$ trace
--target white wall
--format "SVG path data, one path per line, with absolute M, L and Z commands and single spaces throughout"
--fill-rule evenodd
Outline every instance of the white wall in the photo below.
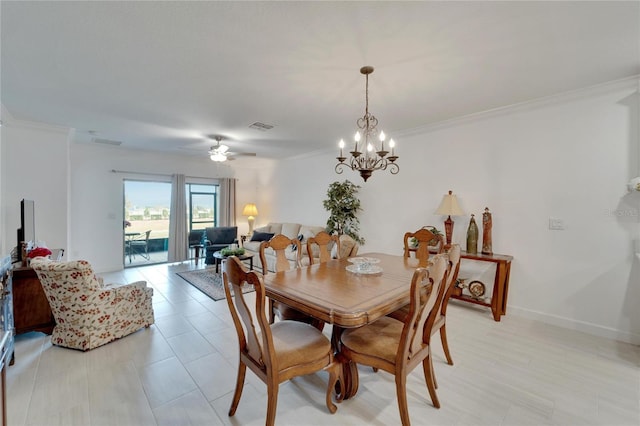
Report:
M 328 214 L 321 205 L 329 183 L 346 178 L 362 186 L 360 196 L 364 210 L 361 215 L 361 230 L 368 243 L 361 250 L 400 253 L 403 233 L 432 223 L 442 229 L 444 218 L 433 214 L 443 196 L 449 189 L 456 193 L 467 216 L 455 218 L 454 241 L 465 247 L 469 214 L 474 213 L 480 226 L 484 206 L 493 212 L 493 252 L 513 255 L 507 315 L 517 313 L 560 325 L 640 344 L 640 268 L 633 244 L 640 236 L 640 194 L 627 194 L 626 185 L 630 178 L 640 174 L 638 163 L 638 81 L 623 81 L 567 95 L 401 134 L 395 134 L 401 172 L 395 176 L 378 170 L 365 184 L 355 171 L 337 175 L 333 171 L 337 151 L 281 163 L 272 178 L 276 190 L 271 207 L 271 219 L 324 225 Z M 562 232 L 547 229 L 550 217 L 562 219 L 567 227 Z
M 20 226 L 20 199 L 32 199 L 35 203 L 35 227 L 36 239 L 45 242 L 49 248 L 66 248 L 68 225 L 67 205 L 68 201 L 67 185 L 68 177 L 68 130 L 44 124 L 15 120 L 3 114 L 1 157 L 2 189 L 0 195 L 3 222 L 2 227 L 2 254 L 8 254 L 17 244 L 17 230 Z

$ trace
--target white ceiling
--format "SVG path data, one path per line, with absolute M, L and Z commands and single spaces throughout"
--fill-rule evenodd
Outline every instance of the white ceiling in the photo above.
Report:
M 77 141 L 90 143 L 95 138 L 121 141 L 125 147 L 204 155 L 211 144 L 204 135 L 223 134 L 233 151 L 252 151 L 260 157 L 280 158 L 336 148 L 339 138 L 352 138 L 356 119 L 364 114 L 364 77 L 358 72 L 362 65 L 372 65 L 377 69 L 370 77 L 370 111 L 378 117 L 382 130 L 391 135 L 438 122 L 640 74 L 640 2 L 180 2 L 1 2 L 1 102 L 13 117 L 75 128 Z M 266 133 L 247 127 L 257 121 L 275 126 Z M 400 154 L 402 140 L 396 137 Z

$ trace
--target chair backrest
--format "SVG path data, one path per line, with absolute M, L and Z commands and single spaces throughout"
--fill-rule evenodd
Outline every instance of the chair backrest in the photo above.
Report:
M 230 244 L 234 243 L 237 238 L 237 226 L 229 226 L 227 227 L 222 226 L 218 227 L 209 227 L 205 229 L 207 243 L 210 245 L 221 244 Z
M 243 265 L 236 256 L 231 256 L 224 261 L 223 276 L 224 287 L 227 303 L 237 332 L 240 348 L 240 353 L 251 359 L 253 363 L 261 369 L 277 368 L 272 336 L 270 326 L 265 313 L 265 305 L 266 299 L 264 285 L 261 277 L 255 271 L 247 271 Z M 251 303 L 241 288 L 246 283 L 254 286 L 255 292 L 255 310 L 250 309 Z
M 292 245 L 296 247 L 295 251 L 296 255 L 295 266 L 297 269 L 301 264 L 301 242 L 296 238 L 291 239 L 282 234 L 277 234 L 268 241 L 264 241 L 260 244 L 259 253 L 264 275 L 266 274 L 268 269 L 267 262 L 265 255 L 265 249 L 270 248 L 275 252 L 276 258 L 275 271 L 278 272 L 285 271 L 291 269 L 291 266 L 286 256 L 285 250 Z
M 145 239 L 144 239 L 147 244 L 149 239 L 150 234 L 152 231 L 153 230 L 149 230 L 145 231 Z
M 57 323 L 62 321 L 69 322 L 76 310 L 68 308 L 73 306 L 80 307 L 84 305 L 86 300 L 93 300 L 90 295 L 103 289 L 102 283 L 95 275 L 89 262 L 81 260 L 62 262 L 52 261 L 43 257 L 38 257 L 31 260 L 31 266 L 36 273 L 46 295 Z
M 339 235 L 339 246 L 340 250 L 338 252 L 338 246 L 334 246 L 331 251 L 331 257 L 343 259 L 343 258 L 354 257 L 356 256 L 359 248 L 359 244 L 350 236 L 346 234 Z
M 448 253 L 449 263 L 449 268 L 450 270 L 447 276 L 445 291 L 441 307 L 441 314 L 446 316 L 446 311 L 450 297 L 454 290 L 456 284 L 460 266 L 461 252 L 461 248 L 459 244 L 453 244 L 450 249 Z
M 313 237 L 308 238 L 307 243 L 307 251 L 309 258 L 310 264 L 314 264 L 314 245 L 318 245 L 318 252 L 319 263 L 325 262 L 331 259 L 332 247 L 330 243 L 332 242 L 336 247 L 337 258 L 340 258 L 340 240 L 338 235 L 331 235 L 324 231 L 320 231 Z
M 407 364 L 414 356 L 418 359 L 424 359 L 424 351 L 429 340 L 433 323 L 433 313 L 438 312 L 439 306 L 437 302 L 448 266 L 446 257 L 438 255 L 434 257 L 433 263 L 428 269 L 422 268 L 417 268 L 413 275 L 410 291 L 410 297 L 409 312 L 406 318 L 401 337 L 399 349 L 396 358 L 396 365 Z
M 416 249 L 415 256 L 419 261 L 419 266 L 426 267 L 428 263 L 429 255 L 429 243 L 434 239 L 438 237 L 426 228 L 422 228 L 414 232 L 406 232 L 404 236 L 404 257 L 410 257 L 410 253 L 411 245 L 410 240 L 414 237 L 418 243 Z
M 428 230 L 434 234 L 436 238 L 429 242 L 429 252 L 432 254 L 440 254 L 445 252 L 445 240 L 442 234 L 435 231 L 437 228 L 434 226 L 423 226 L 422 228 Z
M 203 244 L 203 242 L 205 231 L 204 229 L 201 229 L 197 230 L 191 230 L 188 235 L 188 242 L 189 246 L 198 245 Z

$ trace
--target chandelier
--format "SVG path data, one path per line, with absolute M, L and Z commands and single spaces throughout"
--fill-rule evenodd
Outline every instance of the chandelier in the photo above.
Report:
M 335 158 L 339 161 L 335 168 L 336 173 L 341 174 L 345 166 L 357 172 L 358 170 L 365 183 L 375 170 L 384 170 L 389 169 L 391 174 L 397 174 L 399 171 L 399 167 L 395 162 L 398 158 L 394 152 L 395 143 L 393 139 L 389 139 L 388 146 L 391 150 L 391 156 L 386 156 L 390 153 L 385 150 L 385 142 L 386 136 L 383 131 L 378 131 L 377 127 L 378 119 L 368 111 L 368 77 L 375 69 L 371 66 L 365 66 L 360 69 L 361 74 L 364 74 L 366 79 L 366 89 L 365 93 L 366 97 L 365 112 L 364 116 L 357 120 L 357 126 L 359 130 L 355 134 L 354 139 L 355 143 L 353 151 L 350 152 L 351 156 L 346 163 L 347 158 L 343 156 L 343 150 L 346 144 L 342 138 L 339 143 L 340 155 Z M 380 149 L 376 151 L 377 147 L 375 147 L 376 139 L 380 141 Z

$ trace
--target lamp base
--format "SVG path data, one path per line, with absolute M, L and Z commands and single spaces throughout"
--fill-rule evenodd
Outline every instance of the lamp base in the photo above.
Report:
M 450 216 L 444 221 L 445 227 L 445 231 L 446 239 L 445 250 L 448 250 L 451 246 L 452 239 L 452 235 L 454 223 Z
M 249 216 L 248 219 L 249 231 L 247 235 L 250 236 L 253 234 L 253 231 L 255 219 L 253 216 Z

